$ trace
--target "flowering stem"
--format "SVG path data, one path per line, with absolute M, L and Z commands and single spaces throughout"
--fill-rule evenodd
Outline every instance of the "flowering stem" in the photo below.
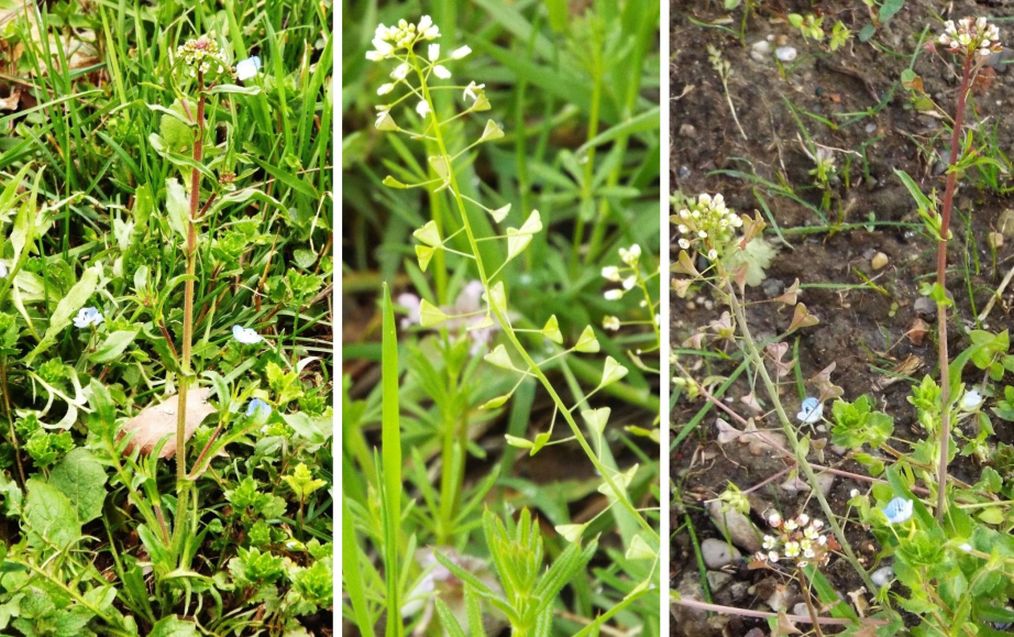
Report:
M 962 70 L 962 80 L 959 90 L 951 139 L 949 164 L 941 211 L 941 223 L 937 249 L 937 277 L 938 291 L 943 295 L 946 287 L 947 249 L 954 194 L 957 184 L 957 167 L 961 132 L 972 72 L 973 55 L 966 53 Z M 941 423 L 939 443 L 939 463 L 937 473 L 937 499 L 936 516 L 938 520 L 942 520 L 945 512 L 950 434 L 950 385 L 946 297 L 942 296 L 937 304 L 938 350 L 938 363 L 940 370 L 941 392 Z
M 545 389 L 570 428 L 575 438 L 619 504 L 631 514 L 650 539 L 657 542 L 659 538 L 658 533 L 638 511 L 629 498 L 625 490 L 619 487 L 611 471 L 605 467 L 582 432 L 573 415 L 548 378 L 521 343 L 508 318 L 492 302 L 488 306 L 507 339 L 533 375 Z M 471 251 L 475 257 L 478 277 L 488 294 L 492 286 L 467 211 L 443 136 L 443 132 L 435 113 L 428 115 L 434 119 L 433 132 L 439 153 L 448 167 L 449 190 L 458 210 Z M 410 53 L 412 65 L 418 76 L 424 100 L 432 106 L 432 101 L 426 77 L 420 69 L 415 55 Z
M 769 376 L 759 349 L 751 334 L 743 307 L 740 303 L 730 282 L 728 293 L 728 299 L 743 337 L 747 352 L 759 373 L 774 407 L 786 438 L 789 442 L 797 463 L 804 473 L 811 488 L 811 493 L 817 500 L 847 560 L 862 579 L 868 590 L 877 590 L 871 579 L 856 557 L 834 513 L 821 490 L 817 487 L 818 483 L 814 470 L 808 461 L 794 429 L 781 403 L 777 387 Z
M 186 429 L 187 395 L 192 376 L 191 361 L 192 354 L 194 287 L 196 273 L 197 237 L 196 219 L 200 211 L 200 172 L 195 166 L 191 173 L 189 212 L 187 222 L 187 231 L 185 251 L 186 263 L 186 275 L 184 293 L 183 328 L 178 395 L 176 438 L 176 475 L 177 479 L 176 534 L 179 538 L 185 523 L 186 499 L 189 483 L 186 473 Z M 203 157 L 203 147 L 205 104 L 204 81 L 203 73 L 198 72 L 197 80 L 198 90 L 198 99 L 196 116 L 198 131 L 193 148 L 193 161 L 200 163 Z

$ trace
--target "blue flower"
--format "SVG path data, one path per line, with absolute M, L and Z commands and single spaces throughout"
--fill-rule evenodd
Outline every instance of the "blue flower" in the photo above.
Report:
M 256 76 L 261 67 L 261 59 L 257 56 L 253 56 L 239 62 L 236 67 L 236 76 L 238 80 L 243 81 L 248 80 Z
M 262 414 L 265 416 L 270 415 L 272 409 L 270 405 L 259 398 L 254 398 L 249 401 L 246 410 L 246 416 L 251 417 Z
M 232 329 L 233 338 L 243 344 L 255 344 L 261 342 L 264 338 L 255 331 L 255 330 L 238 325 L 234 325 Z
M 913 501 L 903 497 L 894 497 L 882 510 L 887 519 L 890 524 L 899 524 L 904 522 L 911 518 L 913 511 Z
M 74 318 L 73 323 L 77 328 L 81 329 L 102 324 L 105 321 L 103 316 L 95 307 L 86 307 L 80 309 Z
M 814 424 L 818 422 L 822 419 L 823 409 L 823 405 L 816 397 L 807 397 L 802 402 L 800 411 L 797 415 L 797 419 L 806 424 Z

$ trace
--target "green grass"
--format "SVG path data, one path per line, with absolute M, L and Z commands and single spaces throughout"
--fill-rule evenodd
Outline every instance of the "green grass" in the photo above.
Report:
M 0 164 L 6 203 L 0 211 L 0 257 L 9 272 L 0 284 L 0 432 L 0 481 L 8 524 L 2 542 L 5 576 L 0 583 L 0 633 L 16 635 L 50 634 L 51 628 L 84 634 L 309 634 L 328 621 L 333 604 L 330 422 L 332 317 L 330 312 L 332 171 L 331 17 L 322 3 L 293 0 L 268 4 L 242 0 L 194 3 L 101 0 L 36 4 L 3 24 L 8 63 L 0 81 L 21 91 L 20 102 L 0 118 Z M 194 283 L 193 357 L 188 407 L 198 402 L 197 389 L 208 391 L 209 403 L 203 422 L 187 416 L 186 489 L 177 492 L 173 461 L 130 446 L 127 422 L 162 401 L 172 406 L 186 366 L 181 361 L 185 282 Z M 208 93 L 203 159 L 192 159 L 197 130 L 179 104 L 196 104 L 196 86 L 176 62 L 178 45 L 213 31 L 229 67 L 252 54 L 264 62 L 259 75 L 244 82 L 226 78 Z M 193 171 L 200 175 L 195 272 L 187 277 L 181 230 L 187 214 L 170 191 L 174 180 L 189 190 Z M 94 327 L 77 328 L 71 320 L 85 307 L 95 308 L 105 319 Z M 258 332 L 264 340 L 245 346 L 231 335 L 235 324 Z M 255 397 L 271 411 L 248 407 Z

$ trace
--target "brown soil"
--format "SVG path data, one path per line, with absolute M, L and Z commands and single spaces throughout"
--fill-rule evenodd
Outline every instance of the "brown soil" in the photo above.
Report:
M 960 68 L 927 47 L 940 25 L 939 3 L 913 0 L 866 44 L 854 36 L 871 20 L 862 2 L 766 2 L 748 22 L 744 44 L 737 36 L 742 8 L 727 22 L 720 2 L 671 2 L 671 171 L 673 188 L 687 195 L 720 192 L 737 212 L 764 211 L 759 194 L 770 209 L 768 236 L 780 247 L 763 286 L 747 289 L 748 301 L 765 301 L 798 278 L 805 289 L 800 297 L 821 324 L 798 332 L 799 365 L 806 379 L 835 361 L 834 380 L 851 400 L 866 392 L 896 420 L 895 436 L 918 437 L 908 397 L 911 379 L 936 373 L 935 323 L 927 316 L 930 332 L 919 346 L 906 336 L 915 319 L 919 285 L 933 278 L 936 246 L 923 231 L 914 205 L 892 169 L 905 170 L 927 190 L 944 190 L 939 151 L 948 148 L 949 124 L 915 111 L 899 77 L 917 52 L 914 69 L 935 101 L 946 108 L 954 102 Z M 1014 205 L 1009 175 L 1001 177 L 999 190 L 986 187 L 973 171 L 958 189 L 949 255 L 949 288 L 956 302 L 949 324 L 951 357 L 967 346 L 966 328 L 975 327 L 996 331 L 1014 326 L 1014 292 L 1010 287 L 980 325 L 974 320 L 1014 263 L 1014 235 L 994 252 L 987 246 L 987 233 L 999 230 L 1000 216 Z M 714 411 L 673 450 L 672 477 L 676 492 L 670 585 L 675 588 L 697 578 L 697 562 L 686 523 L 692 524 L 698 539 L 721 536 L 703 510 L 702 501 L 715 497 L 731 482 L 746 490 L 787 466 L 772 454 L 755 455 L 737 445 L 717 445 Z M 1009 156 L 1014 150 L 1014 63 L 988 69 L 973 97 L 967 123 L 981 133 L 995 131 L 996 144 Z M 822 194 L 811 186 L 813 163 L 802 149 L 799 120 L 817 143 L 836 149 L 838 173 L 825 224 L 812 209 L 755 183 L 716 171 L 733 170 L 792 185 L 799 197 L 819 209 Z M 732 582 L 711 593 L 716 603 L 761 610 L 773 583 L 769 572 L 739 568 Z M 853 38 L 834 54 L 806 41 L 784 19 L 788 12 L 823 14 L 826 32 L 839 19 L 853 31 Z M 682 615 L 675 620 L 672 635 L 719 635 L 743 635 L 766 621 Z M 787 516 L 803 511 L 819 516 L 817 501 L 779 488 L 780 479 L 751 493 L 754 509 L 773 505 Z M 678 349 L 693 330 L 716 319 L 721 310 L 688 303 L 673 296 L 673 347 Z M 751 330 L 759 339 L 785 331 L 792 308 L 763 302 L 750 310 Z M 970 16 L 1014 17 L 1014 2 L 956 1 L 950 18 Z M 722 83 L 708 60 L 707 45 L 720 49 L 732 68 L 728 89 L 748 139 L 744 140 L 731 117 Z M 750 45 L 772 36 L 772 47 L 795 46 L 799 56 L 780 70 L 774 59 L 753 60 Z M 844 561 L 835 558 L 825 572 L 843 596 L 862 585 Z M 872 566 L 878 552 L 871 535 L 854 523 L 845 530 L 860 555 Z M 731 373 L 737 364 L 679 357 L 698 377 Z M 850 490 L 865 485 L 839 476 L 829 494 L 832 507 L 844 517 Z M 679 402 L 671 419 L 675 441 L 703 402 Z M 734 409 L 746 414 L 741 398 L 752 390 L 746 373 L 725 393 Z M 965 457 L 951 464 L 956 477 L 975 482 L 982 468 Z M 863 467 L 828 449 L 820 463 L 860 473 Z M 790 374 L 782 397 L 793 414 L 800 401 Z M 806 227 L 865 223 L 875 219 L 875 227 L 809 231 Z M 870 260 L 879 251 L 887 255 L 887 266 L 874 271 Z M 885 385 L 891 369 L 902 366 L 905 378 Z M 775 417 L 758 417 L 758 428 L 777 428 Z M 1011 428 L 998 429 L 998 439 L 1011 443 Z M 827 283 L 846 284 L 853 288 L 805 287 Z M 1010 33 L 1012 22 L 1000 20 L 1001 30 Z M 879 290 L 859 285 L 872 278 Z M 776 224 L 789 245 L 777 240 Z M 786 360 L 793 358 L 794 334 Z M 967 374 L 966 383 L 982 380 Z M 834 129 L 817 118 L 835 122 Z

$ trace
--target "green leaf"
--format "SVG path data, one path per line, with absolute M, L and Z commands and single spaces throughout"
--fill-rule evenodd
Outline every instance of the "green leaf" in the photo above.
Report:
M 89 357 L 90 360 L 95 363 L 106 363 L 119 358 L 136 337 L 139 330 L 135 328 L 131 330 L 120 330 L 110 333 Z
M 84 271 L 80 279 L 57 304 L 43 338 L 39 343 L 29 354 L 24 361 L 26 365 L 31 365 L 34 358 L 48 349 L 55 342 L 56 336 L 70 324 L 74 315 L 84 306 L 97 289 L 102 266 L 97 264 Z
M 67 549 L 81 538 L 81 527 L 73 504 L 58 488 L 33 477 L 26 482 L 27 492 L 23 513 L 23 522 L 26 528 L 29 545 L 36 547 L 51 547 L 61 550 Z
M 49 483 L 59 489 L 68 499 L 74 507 L 79 521 L 83 523 L 100 517 L 106 492 L 105 485 L 107 478 L 105 470 L 91 452 L 83 448 L 75 448 L 69 452 L 53 470 L 50 476 Z
M 187 226 L 190 215 L 190 205 L 189 196 L 184 187 L 174 176 L 166 180 L 166 208 L 169 225 L 177 234 L 184 238 L 187 234 Z
M 884 0 L 884 1 L 880 8 L 878 17 L 881 23 L 886 23 L 898 13 L 903 7 L 905 3 L 905 0 Z
M 152 628 L 149 637 L 199 637 L 196 625 L 190 622 L 182 620 L 174 616 L 170 616 L 159 620 Z

